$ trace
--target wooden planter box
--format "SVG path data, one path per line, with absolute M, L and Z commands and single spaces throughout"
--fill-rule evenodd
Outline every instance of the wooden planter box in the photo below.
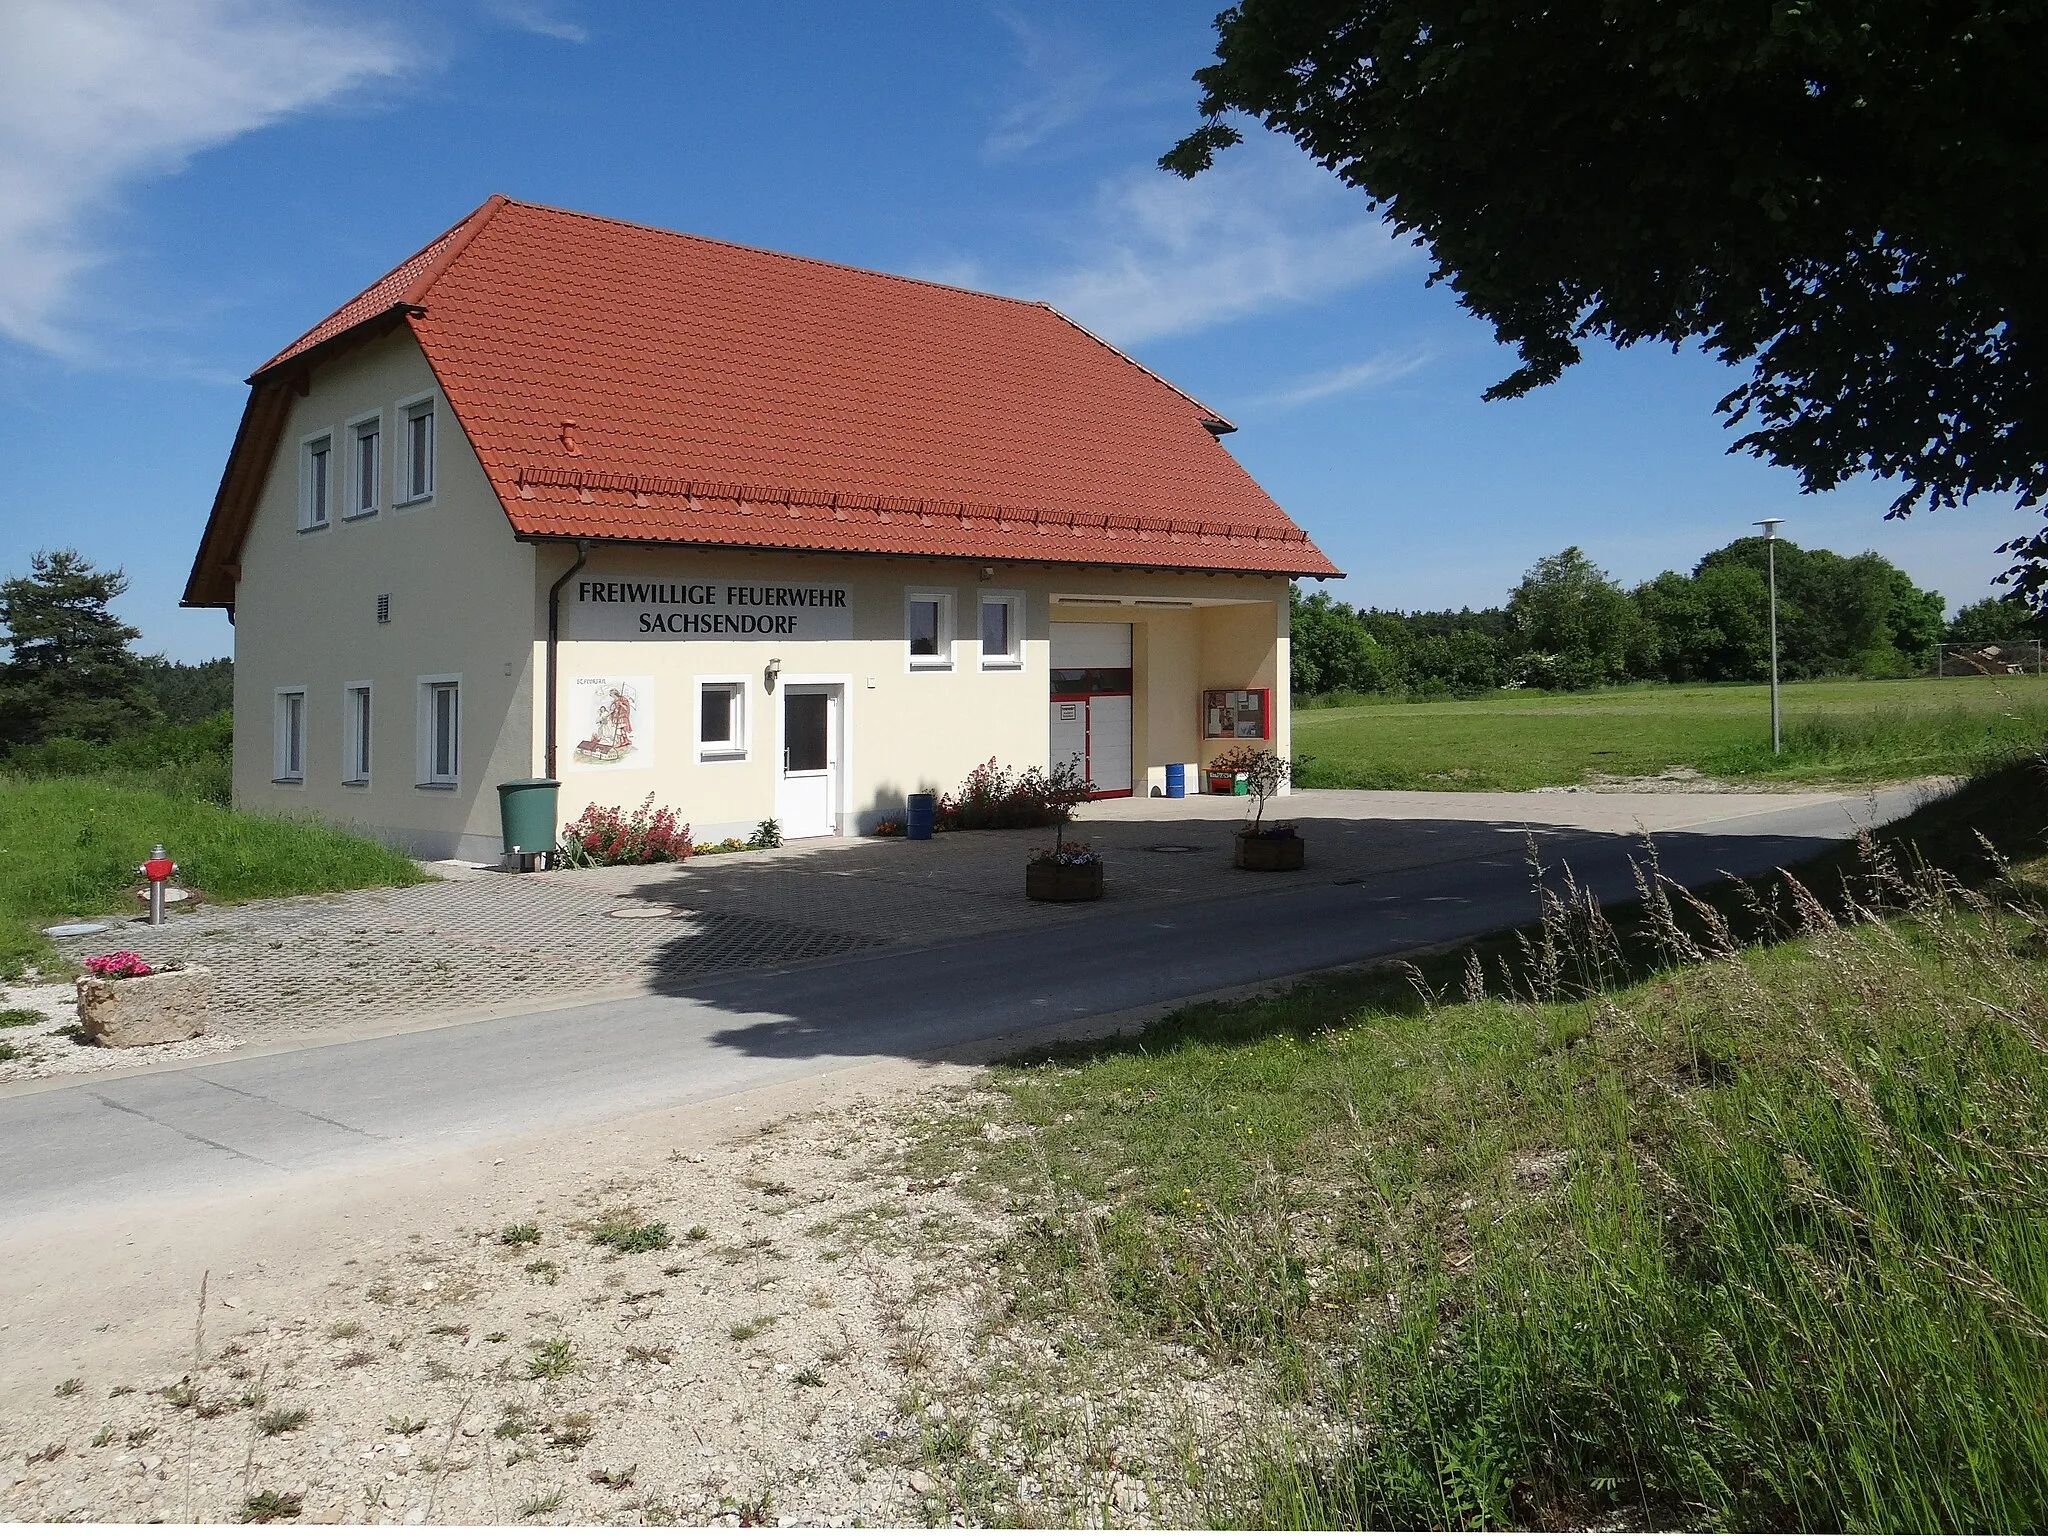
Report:
M 119 1047 L 169 1043 L 203 1035 L 212 984 L 211 971 L 204 967 L 192 966 L 127 978 L 80 977 L 77 982 L 77 1006 L 83 1031 L 94 1044 Z
M 1026 864 L 1026 896 L 1032 900 L 1059 902 L 1094 900 L 1102 896 L 1104 867 L 1100 861 L 1084 865 Z
M 1277 838 L 1251 835 L 1240 831 L 1234 838 L 1234 866 L 1241 869 L 1267 871 L 1289 871 L 1303 869 L 1305 861 L 1305 841 L 1297 835 Z

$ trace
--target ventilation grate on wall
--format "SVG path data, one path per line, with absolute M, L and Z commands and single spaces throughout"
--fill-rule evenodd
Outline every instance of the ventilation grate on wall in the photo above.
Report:
M 377 595 L 376 602 L 376 621 L 380 624 L 387 624 L 391 622 L 390 615 L 390 594 L 386 593 Z

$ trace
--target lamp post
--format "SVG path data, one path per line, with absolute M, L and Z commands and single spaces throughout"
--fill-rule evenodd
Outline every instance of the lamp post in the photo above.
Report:
M 1755 524 L 1764 529 L 1767 551 L 1768 588 L 1769 592 L 1771 745 L 1774 756 L 1782 752 L 1776 583 L 1775 578 L 1775 555 L 1776 529 L 1785 520 L 1780 518 L 1765 518 Z

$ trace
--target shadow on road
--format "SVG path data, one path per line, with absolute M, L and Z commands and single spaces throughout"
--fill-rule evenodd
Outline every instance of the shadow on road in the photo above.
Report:
M 825 966 L 663 986 L 664 993 L 745 1018 L 714 1030 L 710 1043 L 757 1058 L 784 1060 L 881 1055 L 938 1060 L 964 1040 L 1049 1026 L 1443 945 L 1532 920 L 1539 910 L 1529 858 L 1531 839 L 1554 880 L 1567 869 L 1609 905 L 1636 897 L 1634 862 L 1646 856 L 1642 837 L 1558 825 L 1522 826 L 1392 820 L 1302 824 L 1311 844 L 1310 867 L 1294 874 L 1252 874 L 1227 869 L 1229 827 L 1212 822 L 1125 824 L 1097 843 L 1109 861 L 1107 898 L 1042 922 L 1019 910 L 1019 926 L 951 941 L 940 931 L 919 947 L 873 948 Z M 1814 807 L 1807 817 L 1779 811 L 1707 828 L 1653 834 L 1657 860 L 1664 874 L 1691 886 L 1796 864 L 1829 850 L 1855 830 L 1839 804 Z M 1160 898 L 1150 875 L 1119 892 L 1119 866 L 1145 859 L 1203 861 L 1212 866 L 1196 897 Z M 818 906 L 808 919 L 825 928 L 841 919 L 822 880 Z M 1012 874 L 1023 909 L 1021 846 Z

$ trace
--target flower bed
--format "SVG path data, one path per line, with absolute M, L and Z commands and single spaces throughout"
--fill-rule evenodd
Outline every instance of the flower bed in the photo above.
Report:
M 768 818 L 759 823 L 748 840 L 730 836 L 716 843 L 704 843 L 695 845 L 693 852 L 698 855 L 704 855 L 773 849 L 781 846 L 782 840 L 779 824 L 774 818 Z
M 134 952 L 123 951 L 87 957 L 82 963 L 85 970 L 92 976 L 105 979 L 125 979 L 153 975 L 155 969 Z
M 615 806 L 607 808 L 591 803 L 578 818 L 564 828 L 555 854 L 559 862 L 574 866 L 626 865 L 685 860 L 693 850 L 689 824 L 679 822 L 676 813 L 667 807 L 655 807 L 652 793 L 630 814 Z
M 942 831 L 1033 827 L 1051 824 L 1056 817 L 1051 801 L 1055 789 L 1045 772 L 1035 767 L 1019 771 L 998 764 L 993 757 L 970 772 L 957 790 L 939 796 L 934 807 L 934 830 Z
M 1102 863 L 1100 855 L 1088 847 L 1075 845 L 1066 845 L 1058 848 L 1033 850 L 1028 861 L 1032 865 L 1047 865 L 1061 867 L 1083 867 Z

